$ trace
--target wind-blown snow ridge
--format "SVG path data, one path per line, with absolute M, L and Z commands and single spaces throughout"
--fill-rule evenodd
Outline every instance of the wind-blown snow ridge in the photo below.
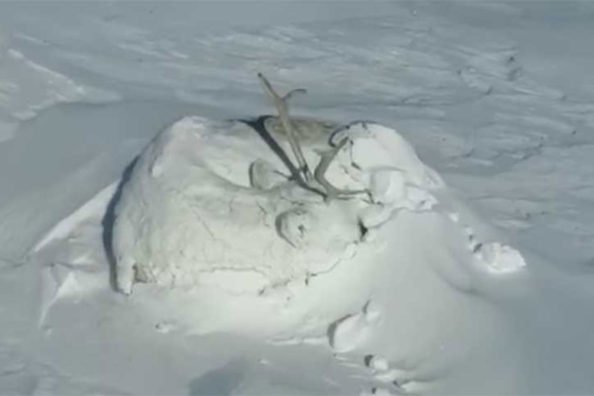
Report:
M 19 50 L 10 47 L 10 41 L 0 33 L 0 142 L 12 138 L 20 122 L 33 118 L 40 111 L 58 103 L 71 102 L 83 102 L 88 101 L 97 103 L 111 101 L 119 99 L 118 95 L 76 83 L 68 77 L 30 60 Z

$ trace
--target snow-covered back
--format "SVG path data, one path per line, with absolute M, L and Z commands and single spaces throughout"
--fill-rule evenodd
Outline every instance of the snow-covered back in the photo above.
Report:
M 355 123 L 334 131 L 317 128 L 319 135 L 310 136 L 303 148 L 305 157 L 316 162 L 316 148 L 329 146 L 332 140 L 349 139 L 350 144 L 338 154 L 326 175 L 332 184 L 344 189 L 370 191 L 347 200 L 337 199 L 325 202 L 322 196 L 290 180 L 290 171 L 256 131 L 244 121 L 214 122 L 196 117 L 190 117 L 179 121 L 155 138 L 139 157 L 128 179 L 123 182 L 121 196 L 117 202 L 113 244 L 117 267 L 118 288 L 128 294 L 134 280 L 174 287 L 188 287 L 211 282 L 236 292 L 259 292 L 331 271 L 340 262 L 357 257 L 361 267 L 370 266 L 373 260 L 359 255 L 359 245 L 400 209 L 430 209 L 435 200 L 427 190 L 439 186 L 440 180 L 421 163 L 411 147 L 394 130 L 368 123 Z M 267 164 L 269 175 L 287 175 L 267 188 L 259 188 L 267 174 L 254 169 L 254 164 Z M 288 150 L 286 137 L 278 133 L 272 137 Z

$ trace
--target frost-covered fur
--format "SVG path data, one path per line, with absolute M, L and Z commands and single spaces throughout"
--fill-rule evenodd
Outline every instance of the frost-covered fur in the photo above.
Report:
M 376 226 L 383 221 L 370 221 L 364 216 L 373 208 L 384 212 L 383 218 L 389 218 L 397 208 L 427 205 L 430 195 L 408 194 L 415 189 L 425 191 L 440 184 L 439 179 L 419 161 L 414 152 L 393 130 L 371 124 L 357 123 L 338 132 L 351 140 L 328 170 L 328 178 L 336 187 L 352 189 L 369 188 L 371 196 L 326 202 L 318 195 L 299 186 L 288 178 L 283 164 L 251 128 L 242 122 L 213 122 L 197 117 L 190 117 L 181 120 L 155 138 L 139 157 L 129 180 L 123 187 L 121 198 L 117 206 L 113 237 L 113 243 L 117 264 L 117 286 L 123 293 L 130 293 L 134 281 L 150 282 L 169 287 L 190 287 L 206 283 L 214 284 L 235 292 L 256 292 L 330 269 L 341 261 L 353 256 L 362 240 L 364 229 Z M 329 134 L 322 133 L 303 145 L 304 154 L 310 164 L 320 160 L 315 149 L 328 144 Z M 281 145 L 286 145 L 281 136 L 275 136 Z

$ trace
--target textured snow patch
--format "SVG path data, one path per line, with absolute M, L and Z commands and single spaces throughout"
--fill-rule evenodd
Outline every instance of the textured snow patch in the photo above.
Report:
M 368 360 L 367 365 L 369 367 L 375 371 L 385 371 L 389 369 L 389 363 L 387 359 L 383 357 L 379 356 L 375 356 L 371 355 Z
M 90 216 L 98 212 L 105 211 L 108 202 L 115 193 L 117 189 L 117 183 L 112 183 L 99 192 L 95 197 L 87 202 L 70 215 L 63 219 L 57 224 L 33 247 L 32 252 L 38 252 L 54 241 L 67 238 L 70 233 Z
M 401 136 L 392 129 L 375 123 L 360 122 L 351 124 L 335 133 L 333 137 L 333 141 L 338 141 L 345 137 L 352 139 L 351 160 L 359 169 L 381 171 L 400 171 L 406 173 L 406 182 L 418 186 L 431 189 L 445 186 L 443 182 L 437 173 L 424 165 L 417 155 L 413 147 Z M 398 179 L 398 175 L 392 174 L 394 178 Z
M 495 274 L 505 274 L 517 272 L 526 266 L 526 263 L 522 255 L 515 249 L 509 246 L 496 242 L 483 244 L 479 245 L 475 252 L 475 256 L 487 272 Z
M 349 315 L 337 321 L 330 326 L 328 330 L 328 340 L 331 347 L 338 353 L 344 353 L 352 351 L 362 346 L 372 335 L 374 328 L 379 322 L 381 318 L 381 313 L 377 307 L 370 301 L 361 312 Z
M 80 84 L 66 76 L 31 60 L 23 53 L 11 47 L 7 39 L 0 34 L 0 141 L 10 139 L 13 135 L 20 121 L 31 119 L 40 111 L 58 103 L 83 101 L 88 102 L 103 102 L 117 100 L 119 96 L 110 92 Z
M 35 246 L 30 252 L 31 258 L 40 263 L 40 308 L 39 323 L 44 324 L 53 306 L 61 300 L 79 300 L 97 291 L 107 289 L 109 276 L 109 264 L 103 261 L 105 257 L 103 250 L 103 232 L 102 223 L 109 204 L 117 188 L 117 183 L 112 183 L 106 187 L 75 211 L 55 225 Z

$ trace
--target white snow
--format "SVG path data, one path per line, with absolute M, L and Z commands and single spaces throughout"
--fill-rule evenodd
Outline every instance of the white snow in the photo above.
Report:
M 389 362 L 384 358 L 380 356 L 371 356 L 370 354 L 370 358 L 368 363 L 366 364 L 374 370 L 379 372 L 386 371 L 389 369 Z
M 89 101 L 96 102 L 113 101 L 119 98 L 116 94 L 103 91 L 78 84 L 66 76 L 28 59 L 21 51 L 11 47 L 10 39 L 0 30 L 0 142 L 11 139 L 18 128 L 20 122 L 34 118 L 42 110 L 60 103 L 69 102 L 82 102 Z
M 509 246 L 495 242 L 493 243 L 482 244 L 475 249 L 475 255 L 480 262 L 484 264 L 486 270 L 493 273 L 505 274 L 518 271 L 520 269 L 526 266 L 526 264 L 521 254 L 515 249 Z
M 32 252 L 38 252 L 52 241 L 57 240 L 66 239 L 72 230 L 86 220 L 91 214 L 104 211 L 106 210 L 107 204 L 112 198 L 116 192 L 117 188 L 117 183 L 112 183 L 97 194 L 96 198 L 89 201 L 70 215 L 62 220 L 57 224 L 33 247 Z
M 340 353 L 350 352 L 362 346 L 368 338 L 372 336 L 374 326 L 377 325 L 381 318 L 381 314 L 370 300 L 365 306 L 362 311 L 354 314 L 350 314 L 342 318 L 331 324 L 328 330 L 328 342 L 335 352 Z
M 275 2 L 7 2 L 0 4 L 0 381 L 0 394 L 36 395 L 125 394 L 231 395 L 236 394 L 592 394 L 594 345 L 591 314 L 594 253 L 594 95 L 594 57 L 591 50 L 593 7 L 590 2 L 403 2 L 357 1 L 344 3 L 295 1 Z M 289 181 L 286 167 L 245 121 L 273 112 L 255 76 L 262 71 L 280 92 L 306 87 L 308 94 L 291 98 L 290 109 L 305 140 L 307 162 L 314 166 L 329 143 L 319 136 L 351 139 L 330 167 L 328 179 L 339 188 L 370 190 L 352 199 L 327 202 Z M 138 281 L 132 285 L 131 268 L 136 263 Z M 264 126 L 279 129 L 272 118 Z

